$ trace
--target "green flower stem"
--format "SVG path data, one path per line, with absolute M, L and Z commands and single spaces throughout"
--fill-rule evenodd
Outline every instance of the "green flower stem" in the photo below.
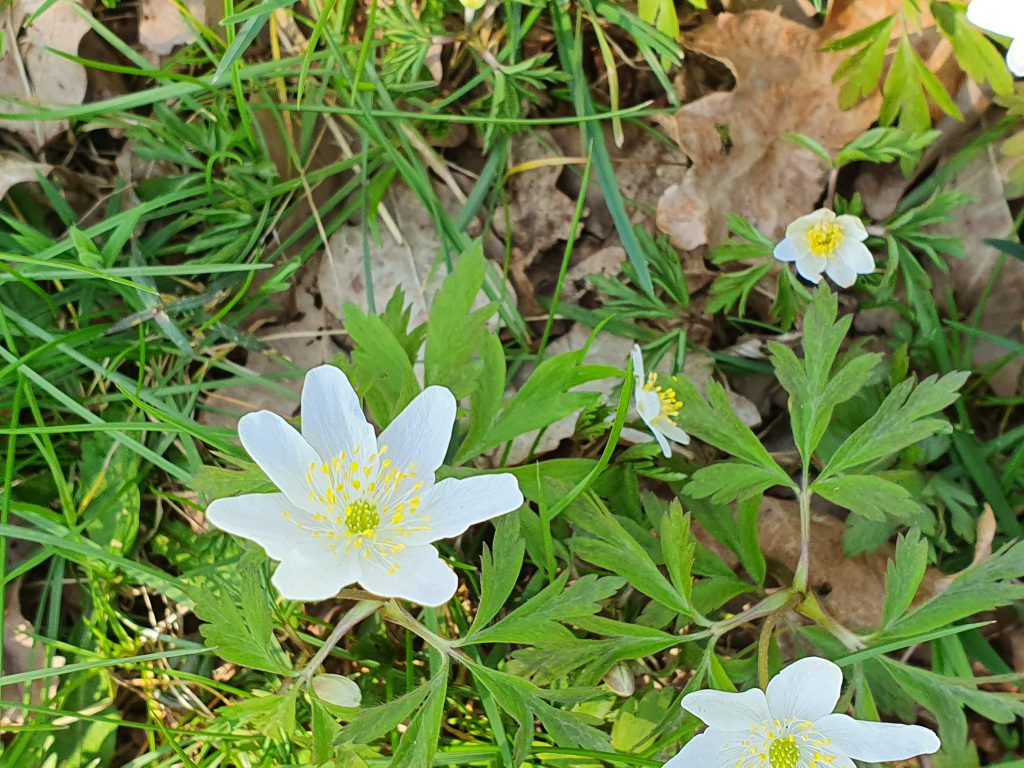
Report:
M 793 608 L 801 601 L 801 596 L 791 589 L 784 589 L 772 594 L 756 605 L 728 619 L 713 623 L 707 633 L 716 640 L 732 630 L 738 627 L 760 618 L 770 616 Z
M 418 636 L 443 655 L 463 664 L 469 663 L 471 659 L 456 647 L 454 642 L 438 635 L 408 613 L 398 602 L 393 600 L 385 605 L 383 615 L 386 620 L 405 628 Z
M 360 622 L 376 612 L 384 603 L 377 600 L 361 600 L 349 610 L 334 628 L 317 653 L 303 669 L 299 672 L 298 676 L 304 683 L 308 684 L 324 661 L 345 634 Z
M 806 594 L 808 590 L 809 574 L 810 540 L 810 503 L 811 493 L 807 486 L 805 473 L 801 489 L 798 495 L 801 533 L 801 546 L 800 555 L 793 581 L 793 590 L 801 594 Z
M 800 602 L 796 607 L 797 612 L 813 621 L 831 634 L 843 644 L 849 651 L 858 651 L 868 647 L 864 639 L 838 622 L 826 613 L 813 594 L 805 594 Z
M 768 667 L 771 639 L 777 619 L 777 614 L 769 614 L 762 625 L 759 637 L 757 658 L 758 664 L 758 682 L 759 686 L 762 690 L 766 690 L 769 680 L 769 669 Z

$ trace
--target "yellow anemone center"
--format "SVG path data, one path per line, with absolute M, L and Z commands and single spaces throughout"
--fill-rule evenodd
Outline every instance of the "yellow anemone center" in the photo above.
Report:
M 796 768 L 798 764 L 800 756 L 799 749 L 793 739 L 793 735 L 789 735 L 788 739 L 781 739 L 773 741 L 769 749 L 768 757 L 771 768 Z
M 656 393 L 660 402 L 660 411 L 654 420 L 661 420 L 674 421 L 682 408 L 683 404 L 678 398 L 674 389 L 657 386 L 657 373 L 651 372 L 648 376 L 647 381 L 644 386 L 644 391 L 652 391 Z
M 349 534 L 371 536 L 380 522 L 380 518 L 376 504 L 364 499 L 359 499 L 346 506 L 344 518 L 346 527 Z
M 809 248 L 814 255 L 825 258 L 830 258 L 834 257 L 837 249 L 843 241 L 845 236 L 842 228 L 835 222 L 821 221 L 809 228 L 806 234 L 806 238 Z

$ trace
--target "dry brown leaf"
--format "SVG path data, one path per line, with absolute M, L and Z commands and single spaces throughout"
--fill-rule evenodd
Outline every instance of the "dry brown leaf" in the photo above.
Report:
M 878 100 L 876 96 L 845 112 L 837 107 L 839 88 L 831 79 L 839 58 L 819 51 L 823 41 L 821 33 L 766 11 L 753 11 L 739 15 L 722 14 L 687 41 L 686 46 L 725 62 L 734 73 L 737 85 L 734 91 L 712 93 L 684 106 L 677 114 L 660 120 L 668 136 L 677 142 L 693 163 L 682 183 L 669 188 L 658 203 L 657 227 L 670 235 L 678 248 L 690 250 L 706 243 L 715 246 L 726 238 L 725 215 L 731 211 L 743 216 L 771 237 L 780 237 L 789 222 L 813 209 L 824 189 L 828 171 L 822 159 L 782 138 L 785 133 L 805 133 L 833 152 L 864 131 L 877 118 Z
M 138 34 L 140 45 L 157 55 L 166 55 L 171 53 L 175 47 L 192 42 L 195 38 L 194 30 L 178 7 L 183 4 L 188 13 L 199 22 L 205 22 L 206 6 L 205 0 L 184 0 L 182 4 L 174 0 L 143 0 Z
M 947 296 L 947 289 L 952 286 L 958 317 L 969 318 L 981 301 L 985 302 L 979 325 L 981 330 L 1003 337 L 1015 332 L 1024 318 L 1024 262 L 1006 257 L 984 241 L 989 238 L 1009 237 L 1014 230 L 1014 222 L 1005 195 L 995 156 L 996 147 L 990 146 L 950 180 L 950 186 L 971 195 L 974 201 L 953 211 L 954 221 L 935 226 L 935 232 L 962 238 L 967 255 L 965 260 L 949 260 L 949 275 L 933 271 L 936 296 Z M 1021 374 L 1024 369 L 1024 357 L 1016 356 L 988 381 L 999 397 L 1010 397 L 1018 393 Z M 985 339 L 975 339 L 972 361 L 977 368 L 1008 355 L 1007 348 Z M 989 294 L 985 295 L 994 279 L 996 264 L 1005 259 L 1002 268 Z
M 24 182 L 37 181 L 39 175 L 46 176 L 53 170 L 51 165 L 30 161 L 15 152 L 0 151 L 0 198 L 6 195 L 10 188 L 15 185 Z
M 81 39 L 90 28 L 88 23 L 73 6 L 74 0 L 57 0 L 25 28 L 19 38 L 16 30 L 42 6 L 45 0 L 20 0 L 3 12 L 4 54 L 0 62 L 0 94 L 44 106 L 80 104 L 86 96 L 87 76 L 84 66 L 46 49 L 50 48 L 73 55 L 77 54 Z M 67 120 L 40 121 L 0 120 L 0 126 L 17 133 L 37 149 L 68 127 Z M 27 107 L 11 102 L 4 105 L 4 111 L 18 113 L 27 111 Z

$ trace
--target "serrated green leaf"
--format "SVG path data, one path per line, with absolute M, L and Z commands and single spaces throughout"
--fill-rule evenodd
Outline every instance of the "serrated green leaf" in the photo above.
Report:
M 274 635 L 272 605 L 259 562 L 259 556 L 243 557 L 235 571 L 238 579 L 239 596 L 234 597 L 225 583 L 215 593 L 207 587 L 191 587 L 189 593 L 195 603 L 195 614 L 206 623 L 199 628 L 208 646 L 214 647 L 221 658 L 240 665 L 277 674 L 287 674 L 291 671 L 288 659 Z
M 447 667 L 443 665 L 441 669 L 427 682 L 399 697 L 376 706 L 366 706 L 346 725 L 342 729 L 340 737 L 343 741 L 358 744 L 366 744 L 374 741 L 394 730 L 398 724 L 406 720 L 433 692 L 446 689 L 448 672 Z
M 472 393 L 479 384 L 481 364 L 472 365 L 471 361 L 477 354 L 487 333 L 486 323 L 497 307 L 493 304 L 474 312 L 472 308 L 483 287 L 486 265 L 481 240 L 477 241 L 460 257 L 452 273 L 448 275 L 431 304 L 427 326 L 424 359 L 425 384 L 446 386 L 459 399 Z
M 520 535 L 519 519 L 515 514 L 501 516 L 495 525 L 495 533 L 493 541 L 493 555 L 485 543 L 481 557 L 481 598 L 469 634 L 487 625 L 498 613 L 506 603 L 514 588 L 521 570 L 525 551 L 525 542 Z
M 884 630 L 905 614 L 909 608 L 926 572 L 929 546 L 928 542 L 922 539 L 917 529 L 911 529 L 907 534 L 898 538 L 894 558 L 888 562 L 882 624 Z
M 500 643 L 504 642 L 521 644 L 540 643 L 552 640 L 572 638 L 572 634 L 560 622 L 571 623 L 573 619 L 593 615 L 601 610 L 600 601 L 608 598 L 620 589 L 624 582 L 621 578 L 601 577 L 591 574 L 582 577 L 565 589 L 570 573 L 565 572 L 538 594 L 494 624 L 462 639 L 459 644 Z
M 443 664 L 439 673 L 431 680 L 428 695 L 422 706 L 410 722 L 397 747 L 388 768 L 420 768 L 431 765 L 438 744 L 442 717 L 445 710 L 447 687 L 447 664 Z
M 773 486 L 790 483 L 780 483 L 778 474 L 773 470 L 738 461 L 723 461 L 697 470 L 684 490 L 689 495 L 696 498 L 709 498 L 715 503 L 723 504 L 735 501 L 742 501 L 752 497 L 762 495 L 764 491 Z
M 879 521 L 906 519 L 919 513 L 922 507 L 906 488 L 889 480 L 873 475 L 846 474 L 815 481 L 810 488 L 817 494 L 838 505 L 870 520 Z
M 263 735 L 276 741 L 290 739 L 295 729 L 295 707 L 300 687 L 295 687 L 286 695 L 273 694 L 237 701 L 217 711 L 220 716 L 230 722 L 251 727 Z
M 213 465 L 203 465 L 200 469 L 189 481 L 188 486 L 207 502 L 222 498 L 253 493 L 275 493 L 280 491 L 256 464 L 250 464 L 240 471 L 224 468 Z
M 693 579 L 692 572 L 696 550 L 696 543 L 691 534 L 690 516 L 683 513 L 681 505 L 678 500 L 673 500 L 669 506 L 668 512 L 661 518 L 659 530 L 664 560 L 672 583 L 677 593 L 681 595 L 688 606 L 692 606 Z
M 912 380 L 902 382 L 894 388 L 871 417 L 848 437 L 833 454 L 821 474 L 821 480 L 852 470 L 886 456 L 937 433 L 951 431 L 946 419 L 928 417 L 955 402 L 959 395 L 959 390 L 969 376 L 969 372 L 953 372 L 941 377 L 930 376 L 915 386 Z
M 535 712 L 547 731 L 559 745 L 602 752 L 611 751 L 609 737 L 596 727 L 602 721 L 581 713 L 560 709 L 538 700 L 535 705 Z
M 344 309 L 345 327 L 355 345 L 350 360 L 341 359 L 341 366 L 365 401 L 367 408 L 381 427 L 385 426 L 419 393 L 420 389 L 411 361 L 402 345 L 380 317 L 365 313 L 354 304 L 345 304 Z
M 500 408 L 506 384 L 506 364 L 503 346 L 497 334 L 486 333 L 480 346 L 481 364 L 477 384 L 471 395 L 471 407 L 469 411 L 469 422 L 466 436 L 455 460 L 456 464 L 464 463 L 473 456 L 465 449 L 486 443 L 488 433 Z

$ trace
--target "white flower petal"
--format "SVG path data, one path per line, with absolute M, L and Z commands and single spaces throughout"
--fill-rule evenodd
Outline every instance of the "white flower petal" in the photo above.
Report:
M 870 250 L 863 243 L 849 240 L 840 245 L 833 260 L 840 260 L 857 274 L 871 274 L 875 269 L 874 258 Z
M 793 240 L 796 243 L 806 240 L 806 235 L 809 230 L 816 225 L 824 221 L 834 221 L 835 215 L 833 211 L 824 208 L 816 210 L 812 213 L 798 218 L 789 224 L 786 230 L 786 237 Z
M 680 752 L 666 763 L 662 768 L 733 768 L 741 763 L 744 751 L 741 743 L 749 736 L 749 732 L 732 732 L 717 730 L 709 730 L 696 736 L 687 743 Z
M 687 446 L 690 442 L 689 434 L 675 424 L 662 422 L 658 425 L 657 429 L 671 441 Z
M 825 269 L 825 274 L 838 286 L 844 288 L 849 288 L 856 282 L 857 272 L 845 263 L 842 259 L 836 257 L 828 260 Z
M 310 487 L 306 478 L 312 465 L 318 467 L 323 463 L 318 454 L 281 416 L 268 411 L 260 411 L 247 414 L 240 419 L 238 427 L 239 436 L 246 451 L 275 484 L 294 504 L 311 510 L 309 497 Z M 314 489 L 322 495 L 326 487 L 320 472 L 313 474 Z
M 645 423 L 653 429 L 652 421 L 657 417 L 661 410 L 661 401 L 658 395 L 655 391 L 638 388 L 635 392 L 636 410 Z
M 967 9 L 967 19 L 976 26 L 996 34 L 1013 38 L 1024 36 L 1024 5 L 1013 0 L 972 0 Z
M 387 457 L 398 470 L 406 470 L 415 462 L 416 480 L 428 485 L 433 482 L 434 474 L 443 461 L 450 442 L 456 414 L 456 400 L 447 388 L 432 385 L 415 397 L 381 434 L 378 439 L 378 447 L 387 446 Z M 407 481 L 399 492 L 412 485 L 412 481 Z
M 805 256 L 796 249 L 793 238 L 787 237 L 775 246 L 773 253 L 774 258 L 783 262 L 796 262 Z
M 1008 67 L 1013 74 L 1018 77 L 1024 77 L 1024 30 L 1020 30 L 1020 36 L 1015 38 L 1009 47 L 1007 52 L 1006 59 Z M 1017 11 L 1024 10 L 1021 6 L 1018 6 Z
M 620 433 L 620 438 L 634 444 L 645 444 L 653 442 L 654 438 L 652 433 L 642 431 L 629 427 L 624 427 Z
M 363 561 L 361 565 L 362 572 L 358 581 L 366 590 L 380 596 L 402 598 L 421 605 L 433 607 L 442 605 L 452 598 L 458 586 L 457 575 L 439 556 L 435 548 L 429 545 L 410 547 L 395 555 L 387 555 L 390 566 L 398 566 L 392 574 L 384 563 L 380 563 L 375 559 Z
M 356 557 L 328 551 L 323 539 L 305 543 L 285 556 L 272 576 L 271 582 L 283 598 L 299 601 L 318 601 L 332 598 L 343 588 L 359 580 L 360 562 Z
M 765 695 L 773 719 L 783 720 L 789 717 L 815 721 L 831 713 L 839 700 L 843 678 L 841 669 L 834 663 L 822 658 L 810 657 L 797 661 L 785 668 L 769 682 Z
M 634 344 L 631 352 L 631 356 L 633 367 L 633 374 L 638 388 L 642 386 L 646 377 L 642 353 L 639 345 Z
M 654 436 L 661 449 L 662 453 L 665 458 L 670 458 L 672 455 L 671 447 L 667 439 L 661 431 L 652 425 L 651 429 Z
M 400 540 L 415 546 L 429 543 L 441 539 L 458 536 L 473 525 L 515 510 L 522 506 L 524 499 L 515 476 L 507 473 L 483 475 L 462 479 L 448 478 L 425 490 L 421 496 L 421 503 L 417 514 L 427 515 L 430 519 L 425 523 L 418 523 L 414 514 L 407 519 L 411 525 L 422 525 L 430 530 L 414 533 Z
M 685 710 L 693 714 L 712 728 L 728 731 L 748 731 L 751 725 L 760 724 L 772 718 L 764 694 L 760 689 L 755 688 L 742 693 L 733 693 L 710 690 L 700 690 L 687 694 L 683 699 L 681 705 Z
M 821 277 L 821 273 L 825 270 L 828 260 L 814 255 L 807 255 L 795 263 L 797 271 L 802 277 L 815 284 L 819 284 Z
M 283 493 L 251 494 L 214 500 L 206 509 L 206 518 L 210 523 L 221 530 L 253 541 L 261 546 L 272 559 L 281 560 L 300 543 L 312 538 L 309 533 L 298 529 L 296 522 L 309 522 L 310 515 L 303 510 L 297 509 Z M 289 513 L 291 517 L 285 518 L 285 512 Z
M 835 223 L 843 230 L 844 238 L 862 241 L 868 237 L 868 233 L 862 221 L 859 217 L 849 214 L 845 214 L 836 217 Z
M 924 754 L 937 752 L 941 745 L 936 733 L 922 726 L 860 721 L 843 714 L 831 714 L 815 722 L 815 729 L 823 736 L 831 739 L 830 750 L 853 759 L 869 762 L 877 762 L 901 760 Z
M 367 421 L 360 406 L 358 398 L 345 374 L 339 369 L 330 365 L 323 365 L 309 371 L 306 376 L 302 392 L 301 425 L 303 437 L 318 453 L 323 461 L 329 461 L 344 452 L 350 455 L 353 448 L 362 445 L 362 450 L 372 452 L 376 447 L 376 438 L 373 428 Z

